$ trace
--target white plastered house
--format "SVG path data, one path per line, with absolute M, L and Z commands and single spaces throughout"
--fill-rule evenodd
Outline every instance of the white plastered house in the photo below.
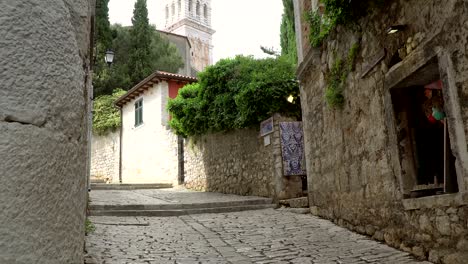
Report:
M 166 108 L 169 98 L 175 98 L 179 90 L 186 84 L 196 82 L 196 78 L 182 75 L 156 71 L 135 86 L 115 102 L 121 113 L 122 123 L 120 135 L 120 173 L 119 178 L 122 183 L 177 183 L 178 167 L 178 137 L 170 130 L 169 123 L 170 117 Z

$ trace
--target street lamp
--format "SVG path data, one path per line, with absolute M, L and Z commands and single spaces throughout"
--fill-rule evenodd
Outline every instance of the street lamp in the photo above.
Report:
M 107 50 L 105 54 L 105 58 L 104 56 L 105 61 L 108 65 L 110 67 L 113 61 L 114 57 L 114 52 L 111 50 Z

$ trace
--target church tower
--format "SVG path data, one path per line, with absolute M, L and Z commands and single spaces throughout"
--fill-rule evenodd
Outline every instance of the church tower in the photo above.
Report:
M 188 37 L 191 45 L 191 63 L 192 67 L 196 72 L 201 71 L 207 66 L 213 64 L 212 49 L 212 36 L 215 32 L 211 27 L 211 0 L 160 0 L 163 6 L 165 22 L 164 31 Z

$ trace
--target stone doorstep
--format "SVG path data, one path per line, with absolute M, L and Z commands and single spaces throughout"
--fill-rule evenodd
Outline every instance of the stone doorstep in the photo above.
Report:
M 195 209 L 227 207 L 245 206 L 254 205 L 269 205 L 273 204 L 272 199 L 266 198 L 262 198 L 260 199 L 255 199 L 236 201 L 219 202 L 197 203 L 190 203 L 158 204 L 141 204 L 131 205 L 133 204 L 125 205 L 93 205 L 91 202 L 90 209 L 92 211 L 99 211 L 97 210 L 106 211 L 113 211 L 124 210 L 128 211 L 141 210 L 172 210 Z
M 293 208 L 308 208 L 309 206 L 309 204 L 308 197 L 302 197 L 298 198 L 288 199 L 278 201 L 280 205 L 282 205 Z
M 144 184 L 115 184 L 95 183 L 91 183 L 91 191 L 94 190 L 127 190 L 148 189 L 160 189 L 171 188 L 174 186 L 170 183 L 166 183 Z
M 237 212 L 241 211 L 256 210 L 275 208 L 277 206 L 274 204 L 259 204 L 255 205 L 248 205 L 225 207 L 206 208 L 188 209 L 160 210 L 91 210 L 90 215 L 93 216 L 123 216 L 121 217 L 130 216 L 153 216 L 160 217 L 173 216 L 177 216 L 195 214 L 218 213 Z

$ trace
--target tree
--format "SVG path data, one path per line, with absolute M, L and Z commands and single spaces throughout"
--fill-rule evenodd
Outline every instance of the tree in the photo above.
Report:
M 297 64 L 297 51 L 296 42 L 295 27 L 294 8 L 292 0 L 283 0 L 284 12 L 282 16 L 282 20 L 280 30 L 280 35 L 281 55 L 286 57 L 288 60 L 294 64 Z
M 239 56 L 233 59 L 223 59 L 199 73 L 199 83 L 188 85 L 181 89 L 177 97 L 169 101 L 168 109 L 172 117 L 170 125 L 179 135 L 197 135 L 210 132 L 225 131 L 257 125 L 263 120 L 278 112 L 288 115 L 299 117 L 300 113 L 299 89 L 295 77 L 294 65 L 283 57 L 260 59 L 255 59 L 251 57 Z M 286 101 L 290 95 L 294 98 L 293 102 Z
M 147 0 L 137 0 L 134 7 L 132 21 L 132 27 L 130 30 L 130 34 L 131 44 L 129 52 L 130 56 L 129 57 L 128 65 L 131 70 L 129 73 L 130 79 L 133 83 L 137 83 L 152 73 L 152 66 L 150 52 L 151 54 L 152 30 L 148 19 Z
M 135 26 L 129 27 L 125 27 L 117 24 L 113 25 L 107 30 L 104 25 L 108 24 L 107 6 L 108 0 L 99 0 L 104 7 L 99 12 L 101 18 L 96 18 L 102 26 L 96 25 L 98 32 L 106 32 L 97 34 L 97 47 L 100 46 L 93 77 L 94 92 L 95 96 L 106 95 L 110 95 L 116 87 L 121 87 L 126 91 L 155 71 L 160 70 L 175 73 L 184 65 L 183 61 L 176 47 L 156 31 L 155 27 L 148 24 L 146 1 L 138 1 L 135 5 L 134 16 L 132 20 Z M 107 66 L 104 61 L 104 54 L 107 49 L 112 49 L 115 54 L 114 60 L 111 67 Z
M 104 61 L 104 58 L 106 50 L 111 48 L 112 42 L 112 33 L 110 28 L 110 24 L 108 14 L 108 4 L 109 0 L 96 0 L 96 4 L 95 39 L 95 45 L 94 50 L 95 54 L 94 69 L 93 80 L 93 84 L 96 88 L 96 83 L 103 79 L 105 75 L 108 75 L 106 65 Z M 101 87 L 98 84 L 97 87 Z

